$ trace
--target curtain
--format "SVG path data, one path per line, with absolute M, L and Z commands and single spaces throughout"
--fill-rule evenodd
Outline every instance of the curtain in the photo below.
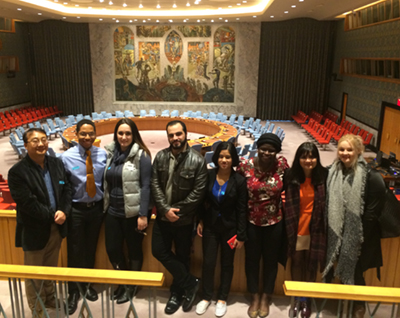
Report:
M 93 101 L 91 66 L 89 35 L 89 26 L 85 23 L 71 23 L 49 20 L 38 23 L 28 23 L 27 34 L 27 46 L 30 74 L 30 78 L 32 102 L 33 106 L 52 106 L 57 105 L 59 109 L 63 110 L 65 115 L 82 113 L 83 114 L 91 114 L 94 108 Z
M 259 77 L 257 103 L 257 117 L 262 119 L 287 120 L 299 110 L 309 114 L 311 110 L 322 112 L 327 108 L 332 62 L 335 25 L 333 21 L 322 22 L 311 19 L 297 19 L 281 22 L 263 22 L 261 28 Z

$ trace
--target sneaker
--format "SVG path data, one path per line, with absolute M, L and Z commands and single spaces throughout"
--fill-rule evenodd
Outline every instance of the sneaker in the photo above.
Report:
M 199 315 L 201 315 L 205 313 L 210 304 L 210 301 L 202 300 L 197 304 L 196 309 L 196 313 Z
M 220 317 L 224 316 L 226 314 L 227 310 L 227 306 L 226 302 L 218 301 L 216 305 L 215 312 L 215 316 Z

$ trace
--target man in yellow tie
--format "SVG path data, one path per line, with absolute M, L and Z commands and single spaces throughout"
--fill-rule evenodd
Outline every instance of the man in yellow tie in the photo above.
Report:
M 96 128 L 94 124 L 91 120 L 83 119 L 76 126 L 76 134 L 78 141 L 78 145 L 67 150 L 61 157 L 66 171 L 72 186 L 72 206 L 70 216 L 68 220 L 68 234 L 67 238 L 68 248 L 68 266 L 76 268 L 93 268 L 94 266 L 97 243 L 100 229 L 103 219 L 103 190 L 102 183 L 106 161 L 106 153 L 103 149 L 93 146 L 96 136 Z M 80 293 L 79 289 L 84 292 L 88 300 L 93 301 L 98 299 L 97 293 L 92 287 L 81 283 L 78 287 L 78 283 L 70 282 L 69 287 L 68 312 L 71 315 L 76 311 L 78 302 L 80 298 Z

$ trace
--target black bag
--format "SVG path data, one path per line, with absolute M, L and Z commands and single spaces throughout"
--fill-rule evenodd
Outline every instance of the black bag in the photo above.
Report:
M 385 201 L 383 209 L 379 220 L 381 232 L 381 238 L 392 238 L 400 236 L 400 203 L 396 197 L 390 189 L 386 185 L 385 197 Z

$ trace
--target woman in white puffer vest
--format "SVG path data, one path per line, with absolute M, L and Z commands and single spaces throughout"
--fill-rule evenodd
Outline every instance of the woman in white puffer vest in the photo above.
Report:
M 144 231 L 147 227 L 151 211 L 149 210 L 150 194 L 151 160 L 151 155 L 149 150 L 143 142 L 135 123 L 130 118 L 122 118 L 116 125 L 114 132 L 114 141 L 105 147 L 107 154 L 107 160 L 104 179 L 104 209 L 106 213 L 105 220 L 105 235 L 106 249 L 110 262 L 116 270 L 128 270 L 141 271 L 143 260 L 142 242 L 144 235 Z M 120 286 L 109 296 L 119 304 L 127 302 L 136 294 L 137 286 Z M 127 263 L 123 250 L 125 240 L 129 258 Z

